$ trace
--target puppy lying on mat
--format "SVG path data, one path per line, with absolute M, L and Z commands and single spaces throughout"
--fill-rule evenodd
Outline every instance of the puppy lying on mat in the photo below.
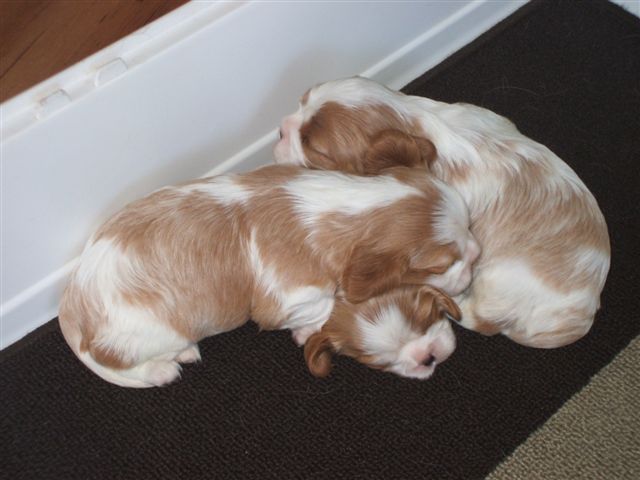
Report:
M 290 329 L 299 345 L 321 329 L 332 313 L 338 288 L 341 302 L 360 302 L 404 285 L 436 285 L 452 296 L 461 293 L 471 280 L 471 265 L 480 251 L 469 229 L 468 211 L 457 193 L 427 173 L 417 175 L 405 168 L 393 168 L 378 176 L 360 176 L 335 172 L 314 171 L 294 166 L 270 166 L 248 173 L 213 177 L 162 189 L 130 204 L 102 225 L 88 242 L 62 299 L 59 316 L 61 329 L 72 350 L 87 367 L 107 381 L 126 387 L 151 387 L 169 383 L 180 375 L 180 364 L 200 359 L 198 340 L 244 325 L 251 317 L 262 329 Z M 449 356 L 455 343 L 450 327 L 439 322 L 445 314 L 458 315 L 450 300 L 441 292 L 421 289 L 403 291 L 377 299 L 379 316 L 369 319 L 367 304 L 353 310 L 368 339 L 360 349 L 346 347 L 340 351 L 370 365 L 423 379 L 432 373 L 432 364 Z M 401 340 L 390 348 L 381 337 L 396 332 Z M 309 360 L 312 372 L 322 374 L 322 370 Z M 338 322 L 345 316 L 338 311 L 331 322 Z M 358 339 L 348 339 L 343 345 L 355 345 Z M 358 332 L 344 328 L 343 336 Z M 307 359 L 315 358 L 310 349 Z
M 324 83 L 311 89 L 302 97 L 298 111 L 282 120 L 280 140 L 273 151 L 277 162 L 298 164 L 313 168 L 373 174 L 393 165 L 422 165 L 419 157 L 389 155 L 368 157 L 366 153 L 380 144 L 391 150 L 390 141 L 401 151 L 409 144 L 430 145 L 437 157 L 430 168 L 436 176 L 452 186 L 461 194 L 470 211 L 471 229 L 483 251 L 475 267 L 471 287 L 456 299 L 462 310 L 462 325 L 485 334 L 501 333 L 524 345 L 545 348 L 559 347 L 576 341 L 589 331 L 600 304 L 599 298 L 609 269 L 610 249 L 606 223 L 594 197 L 572 169 L 547 148 L 522 135 L 510 121 L 488 110 L 467 104 L 447 104 L 425 98 L 405 95 L 363 78 L 351 78 Z
M 402 376 L 421 379 L 429 378 L 433 373 L 437 364 L 441 363 L 453 353 L 456 343 L 448 318 L 460 321 L 461 313 L 454 301 L 440 290 L 429 287 L 412 287 L 400 287 L 356 305 L 338 297 L 331 316 L 320 331 L 310 336 L 304 346 L 305 359 L 312 374 L 319 377 L 329 375 L 331 368 L 331 355 L 333 351 L 349 356 L 370 367 L 395 373 Z

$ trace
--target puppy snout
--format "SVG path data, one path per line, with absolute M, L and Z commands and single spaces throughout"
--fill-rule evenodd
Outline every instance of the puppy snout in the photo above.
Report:
M 425 366 L 432 366 L 436 362 L 436 358 L 434 355 L 430 355 L 421 363 Z
M 294 132 L 302 127 L 303 119 L 302 115 L 298 113 L 287 116 L 282 119 L 281 125 L 281 129 L 284 135 L 286 136 Z

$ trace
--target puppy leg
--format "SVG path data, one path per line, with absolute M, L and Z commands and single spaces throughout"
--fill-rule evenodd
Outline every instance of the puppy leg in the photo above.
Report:
M 458 323 L 465 328 L 475 331 L 484 335 L 491 336 L 500 333 L 503 327 L 508 320 L 503 317 L 506 312 L 496 311 L 496 301 L 492 302 L 485 297 L 481 299 L 476 298 L 472 293 L 462 298 L 458 297 L 455 299 L 459 306 L 462 313 L 462 318 Z
M 486 335 L 502 333 L 521 345 L 541 348 L 557 348 L 573 342 L 585 335 L 589 330 L 599 303 L 598 295 L 585 291 L 561 292 L 551 288 L 541 281 L 523 261 L 518 259 L 498 262 L 488 267 L 484 266 L 476 271 L 472 286 L 465 297 L 456 298 L 463 314 L 460 324 L 464 327 Z
M 525 321 L 518 321 L 506 328 L 502 333 L 517 343 L 527 346 L 538 348 L 558 348 L 573 343 L 587 334 L 593 324 L 595 312 L 588 307 L 568 307 L 561 305 L 547 305 Z

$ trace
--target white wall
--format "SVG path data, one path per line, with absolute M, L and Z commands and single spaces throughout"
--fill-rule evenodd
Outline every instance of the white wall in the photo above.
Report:
M 314 83 L 360 73 L 398 88 L 410 81 L 514 11 L 523 1 L 481 1 L 375 2 L 193 2 L 0 106 L 1 210 L 0 347 L 5 347 L 57 315 L 58 303 L 66 278 L 89 233 L 106 217 L 127 202 L 162 185 L 213 172 L 251 168 L 271 161 L 270 150 L 280 118 L 296 108 L 298 96 Z

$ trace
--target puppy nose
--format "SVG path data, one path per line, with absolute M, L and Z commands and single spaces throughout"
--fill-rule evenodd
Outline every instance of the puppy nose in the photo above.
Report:
M 433 365 L 436 359 L 436 357 L 432 355 L 429 355 L 425 361 L 424 360 L 423 365 L 428 366 L 429 366 Z

